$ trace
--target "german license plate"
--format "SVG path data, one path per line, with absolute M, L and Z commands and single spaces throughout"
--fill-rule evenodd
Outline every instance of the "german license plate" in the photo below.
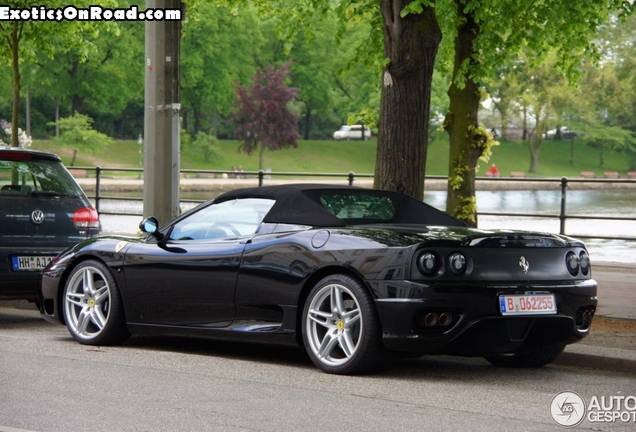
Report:
M 44 269 L 56 256 L 12 256 L 13 271 L 39 271 Z
M 525 295 L 503 295 L 499 297 L 500 304 L 500 308 L 502 315 L 515 315 L 538 314 L 556 314 L 556 302 L 553 294 L 527 294 Z

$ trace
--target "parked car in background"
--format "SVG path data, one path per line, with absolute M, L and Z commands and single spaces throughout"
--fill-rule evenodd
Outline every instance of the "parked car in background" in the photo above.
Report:
M 334 132 L 333 136 L 334 140 L 359 140 L 363 139 L 362 135 L 364 131 L 364 140 L 369 140 L 372 135 L 370 128 L 359 125 L 343 125 L 339 130 Z
M 98 235 L 100 228 L 98 214 L 81 188 L 64 166 L 60 158 L 54 154 L 2 146 L 0 150 L 0 299 L 23 299 L 37 301 L 40 273 L 62 250 L 88 238 Z
M 160 228 L 155 217 L 142 221 L 139 228 L 148 234 L 146 238 L 110 236 L 87 240 L 66 251 L 43 271 L 40 304 L 43 317 L 50 322 L 65 324 L 73 338 L 84 345 L 120 344 L 132 334 L 162 334 L 278 344 L 300 344 L 317 367 L 328 373 L 351 374 L 375 372 L 386 366 L 393 356 L 435 354 L 482 356 L 495 365 L 514 367 L 546 365 L 556 359 L 566 346 L 588 335 L 597 303 L 597 284 L 591 277 L 590 261 L 584 243 L 566 236 L 523 231 L 470 229 L 461 221 L 416 199 L 394 192 L 351 187 L 303 184 L 241 189 L 226 193 L 195 208 Z
M 548 130 L 545 135 L 546 139 L 575 139 L 578 135 L 567 127 L 560 127 L 562 128 Z

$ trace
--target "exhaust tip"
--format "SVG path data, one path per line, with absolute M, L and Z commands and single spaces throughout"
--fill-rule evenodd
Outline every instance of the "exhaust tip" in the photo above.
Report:
M 432 312 L 427 314 L 426 315 L 424 321 L 425 325 L 429 327 L 432 327 L 438 325 L 439 319 L 439 317 L 437 313 Z
M 445 312 L 443 312 L 439 317 L 439 325 L 442 326 L 447 326 L 451 324 L 453 319 L 452 314 Z

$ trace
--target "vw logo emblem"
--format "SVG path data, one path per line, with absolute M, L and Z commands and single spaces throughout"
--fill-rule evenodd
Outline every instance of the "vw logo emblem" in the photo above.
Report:
M 44 222 L 45 218 L 45 214 L 40 210 L 34 210 L 31 215 L 31 219 L 34 224 L 38 225 Z

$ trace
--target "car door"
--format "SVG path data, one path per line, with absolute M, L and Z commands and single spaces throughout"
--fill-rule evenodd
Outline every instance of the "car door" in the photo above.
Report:
M 196 210 L 179 220 L 165 232 L 167 237 L 159 241 L 154 240 L 131 245 L 126 252 L 124 268 L 127 313 L 129 320 L 140 323 L 204 327 L 224 327 L 231 323 L 235 315 L 234 297 L 240 261 L 245 246 L 253 236 L 273 202 L 272 200 L 247 198 L 208 205 Z

